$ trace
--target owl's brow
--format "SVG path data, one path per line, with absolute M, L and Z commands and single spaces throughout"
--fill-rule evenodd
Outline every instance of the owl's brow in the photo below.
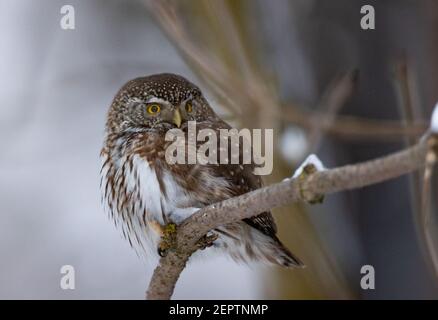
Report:
M 159 103 L 165 105 L 169 105 L 169 102 L 163 99 L 157 97 L 151 96 L 147 98 L 146 97 L 145 103 Z
M 143 99 L 136 97 L 134 97 L 128 98 L 127 103 L 128 104 L 147 103 L 146 104 L 154 103 L 158 103 L 164 105 L 169 105 L 169 102 L 163 99 L 158 98 L 153 96 L 150 96 L 149 98 Z

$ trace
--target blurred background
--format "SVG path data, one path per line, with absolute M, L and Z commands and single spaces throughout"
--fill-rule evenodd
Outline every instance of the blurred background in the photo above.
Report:
M 294 168 L 311 152 L 316 152 L 328 168 L 378 157 L 414 143 L 426 130 L 431 111 L 438 98 L 438 3 L 433 0 L 389 0 L 385 1 L 337 0 L 248 0 L 124 1 L 118 0 L 61 1 L 0 0 L 0 212 L 0 299 L 142 299 L 156 261 L 144 265 L 102 210 L 99 187 L 100 153 L 106 114 L 115 92 L 129 79 L 154 73 L 169 72 L 181 74 L 200 86 L 218 113 L 238 128 L 274 128 L 274 173 L 264 178 L 268 184 L 292 175 Z M 279 229 L 279 236 L 307 265 L 306 269 L 284 270 L 274 267 L 249 267 L 236 264 L 224 256 L 188 265 L 177 285 L 174 298 L 241 299 L 434 299 L 438 297 L 437 273 L 432 262 L 436 229 L 435 221 L 425 229 L 422 219 L 422 174 L 412 175 L 358 190 L 327 196 L 323 204 L 312 206 L 296 205 L 274 211 Z M 62 290 L 60 286 L 62 265 L 71 265 L 75 267 L 76 290 Z M 373 265 L 376 275 L 376 290 L 361 290 L 362 265 Z M 62 30 L 60 8 L 67 3 L 75 8 L 75 30 Z M 375 30 L 361 30 L 362 5 L 374 5 L 376 19 Z

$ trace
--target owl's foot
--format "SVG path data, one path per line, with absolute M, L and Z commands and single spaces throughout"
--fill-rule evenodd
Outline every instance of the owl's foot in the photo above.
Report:
M 157 250 L 159 255 L 162 257 L 166 256 L 169 249 L 173 248 L 175 246 L 177 227 L 178 226 L 174 223 L 168 223 L 168 224 L 164 226 L 161 230 L 162 231 L 161 236 L 161 240 L 158 246 Z
M 214 243 L 214 241 L 218 239 L 218 234 L 215 234 L 213 233 L 209 235 L 204 235 L 199 241 L 198 239 L 197 245 L 199 249 L 203 250 L 206 248 L 211 247 Z

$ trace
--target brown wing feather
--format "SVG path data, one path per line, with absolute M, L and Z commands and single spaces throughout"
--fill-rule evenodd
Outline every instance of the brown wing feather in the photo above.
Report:
M 257 189 L 263 186 L 261 178 L 253 173 L 255 166 L 254 164 L 245 164 L 241 165 L 233 164 L 221 164 L 217 166 L 212 166 L 212 168 L 217 175 L 228 179 L 231 183 L 231 196 L 237 196 Z M 268 236 L 275 237 L 277 230 L 274 220 L 270 212 L 265 212 L 250 218 L 244 219 L 242 220 L 252 227 L 257 229 Z M 215 130 L 219 133 L 219 129 L 229 129 L 232 127 L 222 120 L 218 121 L 205 123 L 198 123 L 198 128 L 207 127 Z M 240 158 L 242 158 L 242 141 L 239 141 Z M 229 143 L 229 156 L 231 153 L 231 143 Z

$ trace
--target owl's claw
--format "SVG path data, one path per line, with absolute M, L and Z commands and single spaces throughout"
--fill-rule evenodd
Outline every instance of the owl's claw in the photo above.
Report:
M 213 234 L 209 235 L 205 235 L 198 241 L 197 245 L 199 249 L 203 250 L 206 248 L 211 247 L 214 243 L 214 241 L 218 239 L 218 234 L 211 233 Z
M 157 250 L 157 251 L 160 257 L 165 257 L 167 254 L 167 250 L 163 248 L 161 248 L 161 242 Z
M 166 256 L 169 249 L 173 248 L 176 240 L 177 225 L 174 223 L 170 223 L 166 225 L 165 225 L 162 231 L 161 241 L 160 242 L 157 250 L 159 255 L 162 257 Z

